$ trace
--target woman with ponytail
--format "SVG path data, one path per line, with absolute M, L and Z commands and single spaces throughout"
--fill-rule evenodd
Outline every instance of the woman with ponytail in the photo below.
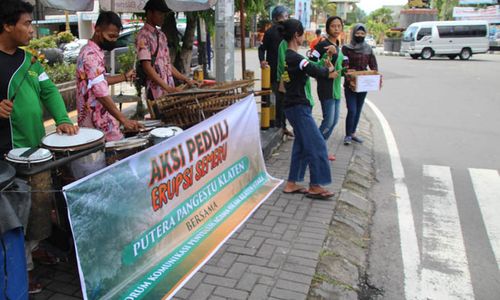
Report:
M 330 198 L 335 194 L 322 187 L 331 183 L 331 175 L 326 144 L 322 134 L 319 130 L 312 115 L 312 108 L 314 104 L 311 91 L 310 76 L 317 78 L 333 78 L 337 76 L 331 63 L 327 61 L 324 67 L 317 66 L 297 52 L 304 39 L 304 29 L 300 21 L 293 19 L 288 19 L 281 25 L 280 31 L 288 45 L 285 60 L 285 71 L 282 77 L 285 83 L 286 92 L 285 97 L 285 114 L 294 129 L 295 137 L 292 150 L 291 162 L 288 180 L 284 189 L 283 193 L 303 193 L 310 198 L 326 200 Z M 296 183 L 304 181 L 305 172 L 309 166 L 310 176 L 309 190 Z

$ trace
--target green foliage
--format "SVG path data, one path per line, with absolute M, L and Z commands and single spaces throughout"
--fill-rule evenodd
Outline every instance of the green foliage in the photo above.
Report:
M 27 47 L 38 51 L 42 49 L 51 48 L 57 48 L 57 38 L 54 34 L 49 36 L 45 36 L 40 38 L 34 39 L 31 40 L 29 45 Z
M 377 43 L 381 43 L 383 39 L 385 32 L 391 28 L 397 26 L 393 19 L 391 14 L 393 14 L 391 10 L 387 8 L 379 8 L 371 13 L 367 18 L 366 26 L 368 30 L 376 39 Z
M 67 31 L 62 31 L 64 32 L 59 32 L 57 35 L 57 41 L 60 43 L 67 43 L 71 42 L 76 39 L 75 38 L 71 32 Z
M 387 30 L 385 32 L 385 37 L 389 38 L 393 38 L 394 39 L 400 38 L 402 37 L 402 33 L 401 31 Z
M 258 14 L 265 13 L 265 0 L 245 0 L 244 3 L 244 9 L 247 16 L 252 16 Z M 239 11 L 240 9 L 240 2 L 239 0 L 235 0 L 235 11 Z
M 53 65 L 52 66 L 48 65 L 45 66 L 45 70 L 50 79 L 55 83 L 59 83 L 76 80 L 75 79 L 76 69 L 76 64 L 58 63 L 57 63 Z
M 440 20 L 453 20 L 453 9 L 455 6 L 459 6 L 459 0 L 433 0 L 432 3 L 432 7 L 438 10 L 439 21 Z
M 120 68 L 119 72 L 121 73 L 125 73 L 133 68 L 136 60 L 136 54 L 135 45 L 131 44 L 132 45 L 128 45 L 128 51 L 125 53 L 118 56 L 118 60 L 120 64 Z

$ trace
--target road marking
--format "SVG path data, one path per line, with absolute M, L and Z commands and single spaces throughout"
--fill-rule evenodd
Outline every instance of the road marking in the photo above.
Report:
M 473 291 L 461 228 L 450 169 L 449 167 L 424 165 L 423 170 L 425 186 L 423 201 L 422 273 L 421 277 L 422 281 L 421 288 L 423 299 L 474 299 Z
M 376 115 L 383 130 L 389 153 L 394 181 L 394 186 L 397 199 L 398 220 L 399 226 L 401 248 L 404 271 L 404 284 L 405 296 L 407 300 L 414 299 L 419 299 L 420 293 L 420 271 L 420 255 L 416 233 L 410 198 L 407 186 L 404 180 L 405 175 L 396 141 L 390 126 L 386 119 L 379 109 L 370 101 L 366 100 L 367 104 Z
M 500 178 L 499 174 L 496 170 L 474 169 L 469 169 L 470 174 L 475 192 L 480 208 L 492 249 L 496 258 L 498 268 L 500 269 L 500 222 L 498 218 L 498 214 L 500 211 Z

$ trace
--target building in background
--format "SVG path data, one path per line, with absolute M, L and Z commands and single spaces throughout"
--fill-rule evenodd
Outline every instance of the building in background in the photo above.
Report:
M 331 3 L 335 3 L 337 8 L 337 15 L 341 17 L 342 19 L 346 20 L 347 18 L 347 13 L 352 11 L 353 9 L 353 5 L 358 3 L 361 1 L 359 0 L 332 0 Z

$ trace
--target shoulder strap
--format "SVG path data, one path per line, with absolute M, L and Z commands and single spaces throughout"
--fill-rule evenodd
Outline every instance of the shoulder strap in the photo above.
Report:
M 155 34 L 157 35 L 157 47 L 155 53 L 153 55 L 156 59 L 157 53 L 158 55 L 159 47 L 160 35 L 159 33 Z

